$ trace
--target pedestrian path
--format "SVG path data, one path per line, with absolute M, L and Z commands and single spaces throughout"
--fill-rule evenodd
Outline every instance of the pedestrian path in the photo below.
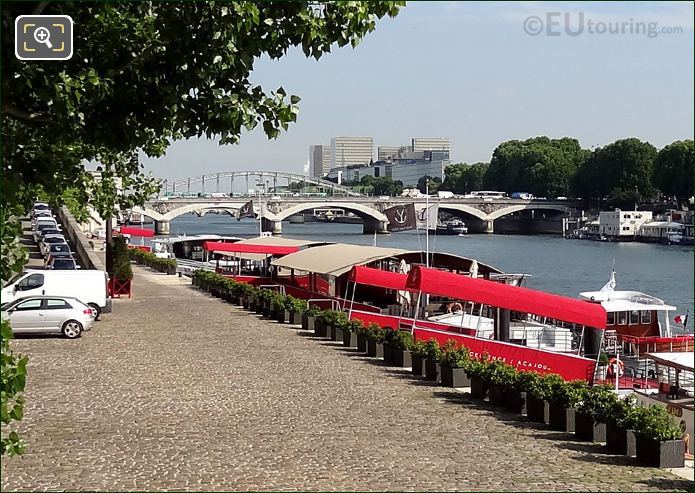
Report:
M 453 490 L 484 491 L 671 491 L 688 489 L 693 483 L 664 471 L 634 466 L 630 459 L 597 453 L 601 446 L 571 441 L 569 435 L 548 431 L 468 399 L 465 395 L 415 380 L 404 370 L 387 367 L 333 343 L 313 339 L 310 334 L 270 322 L 197 291 L 184 280 L 135 267 L 134 298 L 115 300 L 114 310 L 81 339 L 73 341 L 56 338 L 25 338 L 14 341 L 15 350 L 30 355 L 26 413 L 19 429 L 29 445 L 25 457 L 3 461 L 2 490 L 132 490 L 223 491 L 246 490 L 294 491 Z

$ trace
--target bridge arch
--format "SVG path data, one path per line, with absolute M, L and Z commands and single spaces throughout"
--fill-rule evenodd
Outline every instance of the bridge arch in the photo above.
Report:
M 378 221 L 388 221 L 387 217 L 380 211 L 370 206 L 352 202 L 348 202 L 338 201 L 334 202 L 330 201 L 325 201 L 321 202 L 316 202 L 304 203 L 292 206 L 276 214 L 264 211 L 263 217 L 270 220 L 277 221 L 282 221 L 294 215 L 310 210 L 322 208 L 331 208 L 342 209 L 353 213 L 362 219 L 369 218 Z
M 492 212 L 486 216 L 490 220 L 495 220 L 507 215 L 524 210 L 550 210 L 565 213 L 570 212 L 570 207 L 552 204 L 527 203 L 525 204 L 511 205 Z
M 190 213 L 194 213 L 201 217 L 213 210 L 221 210 L 226 212 L 231 216 L 243 206 L 248 201 L 241 201 L 232 203 L 227 202 L 223 203 L 201 203 L 184 205 L 176 208 L 164 214 L 157 212 L 150 208 L 144 208 L 136 207 L 132 209 L 135 212 L 140 213 L 151 218 L 156 221 L 170 221 L 179 216 Z
M 484 221 L 490 219 L 488 214 L 481 210 L 471 206 L 463 204 L 448 204 L 440 202 L 439 210 L 444 211 L 453 211 L 466 213 L 479 219 Z

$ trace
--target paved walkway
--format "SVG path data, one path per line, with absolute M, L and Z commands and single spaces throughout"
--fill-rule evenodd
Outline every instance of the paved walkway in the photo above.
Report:
M 476 403 L 459 394 L 414 380 L 404 371 L 390 368 L 282 325 L 268 322 L 203 294 L 173 276 L 159 275 L 135 266 L 135 298 L 116 301 L 114 311 L 81 339 L 41 338 L 17 339 L 14 348 L 31 356 L 25 417 L 20 428 L 29 445 L 25 457 L 3 460 L 2 490 L 286 490 L 423 490 L 606 491 L 687 490 L 693 483 L 660 470 L 632 466 L 629 459 L 599 454 L 600 447 L 571 441 L 568 435 L 551 432 Z

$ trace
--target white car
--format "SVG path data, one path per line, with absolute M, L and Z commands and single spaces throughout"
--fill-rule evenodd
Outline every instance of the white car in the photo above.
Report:
M 10 323 L 13 333 L 62 333 L 66 338 L 73 339 L 79 337 L 83 331 L 89 331 L 94 323 L 95 317 L 93 309 L 75 298 L 58 296 L 31 296 L 17 299 L 2 305 L 0 315 L 2 320 L 6 320 Z
M 63 235 L 59 234 L 46 234 L 39 240 L 39 249 L 42 256 L 45 257 L 47 253 L 50 244 L 58 244 L 67 243 L 67 241 Z

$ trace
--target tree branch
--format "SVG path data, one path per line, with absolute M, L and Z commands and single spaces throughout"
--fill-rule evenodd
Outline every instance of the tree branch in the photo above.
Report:
M 9 104 L 4 104 L 2 107 L 2 112 L 8 115 L 24 121 L 42 123 L 48 123 L 51 121 L 45 113 L 30 113 L 15 107 Z
M 36 7 L 32 10 L 32 15 L 40 15 L 49 3 L 48 1 L 43 1 L 39 3 L 38 3 Z

